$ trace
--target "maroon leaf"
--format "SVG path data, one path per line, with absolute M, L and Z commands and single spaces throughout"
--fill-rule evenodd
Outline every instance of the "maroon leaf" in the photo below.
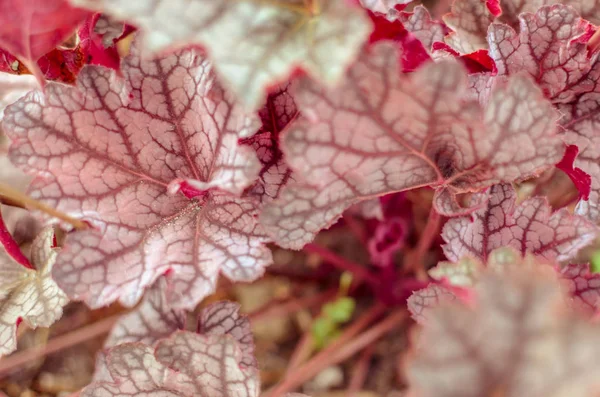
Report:
M 91 13 L 87 11 L 70 6 L 68 0 L 5 0 L 0 3 L 1 22 L 0 27 L 0 46 L 23 61 L 36 77 L 41 81 L 42 75 L 37 66 L 36 61 L 51 50 L 76 31 L 78 25 Z
M 486 272 L 476 288 L 476 301 L 474 307 L 467 307 L 458 300 L 445 303 L 427 313 L 428 318 L 408 366 L 408 375 L 411 392 L 420 397 L 436 397 L 455 396 L 474 397 L 498 395 L 507 396 L 591 396 L 598 390 L 600 373 L 597 362 L 600 351 L 600 328 L 574 315 L 566 306 L 553 270 L 538 268 L 532 269 L 515 269 L 504 273 Z
M 593 241 L 598 233 L 597 227 L 580 216 L 572 215 L 564 208 L 551 214 L 551 209 L 545 198 L 538 197 L 526 200 L 516 207 L 516 193 L 510 185 L 502 184 L 490 187 L 488 205 L 484 208 L 476 211 L 470 216 L 451 219 L 444 225 L 442 236 L 446 243 L 443 247 L 446 257 L 452 261 L 457 261 L 464 256 L 473 256 L 485 262 L 492 250 L 502 247 L 512 247 L 522 254 L 531 253 L 549 259 L 563 262 L 573 258 L 579 250 Z
M 10 151 L 13 162 L 29 172 L 42 176 L 33 183 L 30 194 L 62 211 L 89 221 L 96 229 L 69 234 L 53 273 L 57 281 L 72 299 L 85 300 L 91 307 L 100 307 L 117 300 L 127 306 L 134 306 L 147 287 L 168 270 L 173 287 L 167 300 L 176 308 L 190 308 L 213 290 L 219 271 L 233 280 L 254 280 L 271 261 L 269 250 L 262 244 L 268 240 L 255 221 L 256 204 L 252 199 L 234 197 L 226 192 L 240 193 L 251 184 L 259 169 L 259 164 L 251 148 L 237 146 L 238 139 L 252 135 L 256 129 L 254 118 L 245 115 L 229 94 L 216 85 L 208 63 L 192 49 L 153 60 L 141 60 L 135 44 L 122 65 L 123 81 L 114 71 L 89 65 L 80 74 L 77 87 L 49 84 L 44 98 L 39 92 L 30 94 L 6 110 L 4 128 L 13 142 Z M 197 193 L 190 199 L 175 193 L 183 184 Z
M 556 132 L 556 113 L 530 80 L 524 76 L 516 76 L 505 82 L 498 82 L 486 108 L 482 109 L 467 88 L 467 74 L 459 64 L 447 61 L 427 64 L 408 76 L 397 72 L 397 51 L 388 43 L 381 43 L 364 52 L 359 60 L 349 72 L 347 80 L 334 91 L 327 90 L 306 79 L 300 82 L 294 94 L 302 115 L 284 134 L 282 144 L 286 159 L 298 181 L 283 188 L 278 199 L 266 205 L 260 219 L 279 245 L 298 249 L 312 239 L 318 231 L 332 224 L 346 208 L 359 201 L 394 192 L 425 186 L 434 186 L 440 192 L 450 190 L 449 198 L 459 192 L 474 191 L 499 181 L 512 181 L 534 175 L 559 161 L 564 147 Z M 519 145 L 521 150 L 515 151 L 514 146 Z

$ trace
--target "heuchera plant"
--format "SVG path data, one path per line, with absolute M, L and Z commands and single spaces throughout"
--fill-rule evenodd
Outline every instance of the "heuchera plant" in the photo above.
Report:
M 2 135 L 0 186 L 0 356 L 17 350 L 18 327 L 51 327 L 69 301 L 81 301 L 92 310 L 119 303 L 124 314 L 116 321 L 97 356 L 93 382 L 74 394 L 83 397 L 141 396 L 288 397 L 326 368 L 361 354 L 346 392 L 351 396 L 365 381 L 374 342 L 382 338 L 400 338 L 414 319 L 416 336 L 397 367 L 410 396 L 596 396 L 600 391 L 600 276 L 592 260 L 600 231 L 600 4 L 590 0 L 570 0 L 560 3 L 532 0 L 439 0 L 431 10 L 410 0 L 0 0 L 0 113 Z M 299 250 L 320 258 L 325 274 L 308 266 L 316 280 L 342 280 L 311 303 L 294 303 L 292 311 L 319 304 L 283 375 L 271 389 L 262 386 L 250 320 L 234 302 L 211 303 L 223 274 L 228 283 L 256 281 L 274 264 L 285 274 L 272 251 Z M 317 237 L 329 227 L 341 237 L 337 249 L 327 248 Z M 310 334 L 317 322 L 331 326 L 322 332 L 327 342 L 316 344 Z M 356 259 L 340 255 L 359 250 Z M 334 309 L 345 302 L 343 315 Z

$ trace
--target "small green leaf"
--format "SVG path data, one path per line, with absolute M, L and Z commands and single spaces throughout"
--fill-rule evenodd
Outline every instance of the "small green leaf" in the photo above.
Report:
M 318 317 L 314 322 L 312 328 L 312 334 L 314 339 L 315 345 L 317 349 L 321 349 L 322 347 L 326 346 L 330 339 L 332 334 L 334 334 L 336 328 L 336 324 L 327 317 Z
M 600 250 L 597 250 L 592 254 L 591 259 L 591 264 L 590 269 L 592 273 L 600 273 Z
M 323 309 L 323 313 L 329 318 L 336 323 L 339 324 L 346 322 L 351 318 L 355 309 L 355 302 L 353 298 L 349 297 L 339 297 L 336 301 L 326 304 Z

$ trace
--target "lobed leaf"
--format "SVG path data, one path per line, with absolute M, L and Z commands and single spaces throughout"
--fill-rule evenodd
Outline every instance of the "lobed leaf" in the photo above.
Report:
M 474 52 L 478 50 L 487 48 L 486 37 L 489 25 L 494 21 L 496 16 L 490 11 L 485 0 L 455 0 L 452 4 L 450 13 L 445 15 L 443 18 L 444 23 L 453 31 L 445 37 L 445 42 L 456 51 L 462 54 L 466 54 Z
M 563 262 L 575 257 L 578 251 L 593 241 L 598 233 L 597 227 L 582 217 L 570 214 L 565 208 L 553 213 L 545 198 L 539 197 L 528 199 L 516 207 L 516 192 L 509 184 L 501 184 L 490 187 L 487 206 L 474 212 L 469 216 L 450 219 L 443 227 L 442 236 L 446 244 L 442 246 L 446 257 L 452 261 L 456 261 L 465 256 L 472 256 L 486 262 L 489 254 L 494 250 L 501 247 L 512 247 L 522 254 L 531 253 L 550 260 Z
M 566 306 L 553 270 L 547 267 L 548 273 L 539 268 L 511 270 L 504 273 L 486 272 L 476 288 L 476 302 L 473 308 L 467 307 L 459 301 L 448 302 L 430 310 L 413 356 L 409 363 L 408 375 L 412 393 L 424 397 L 501 395 L 506 396 L 591 396 L 597 390 L 600 371 L 598 361 L 599 327 L 573 315 Z
M 562 155 L 563 145 L 556 133 L 556 113 L 531 81 L 524 76 L 515 76 L 504 82 L 498 82 L 486 108 L 482 109 L 467 88 L 467 74 L 459 64 L 448 61 L 427 64 L 407 76 L 398 73 L 396 49 L 386 43 L 381 43 L 364 52 L 350 71 L 345 82 L 335 90 L 327 90 L 304 78 L 293 95 L 302 114 L 283 136 L 282 146 L 288 162 L 298 182 L 288 185 L 281 191 L 278 199 L 265 205 L 260 219 L 277 243 L 285 247 L 298 249 L 311 240 L 318 231 L 332 224 L 346 208 L 360 201 L 393 192 L 425 186 L 434 186 L 450 200 L 457 192 L 473 191 L 500 181 L 512 181 L 534 175 L 544 168 L 555 164 Z M 514 151 L 515 144 L 522 150 Z
M 13 141 L 10 150 L 11 160 L 27 172 L 38 175 L 30 190 L 31 195 L 62 211 L 90 222 L 95 228 L 68 235 L 54 270 L 55 279 L 71 298 L 84 301 L 92 307 L 104 306 L 116 300 L 127 306 L 133 306 L 147 288 L 162 274 L 171 270 L 172 291 L 167 300 L 176 308 L 190 308 L 213 291 L 219 271 L 233 280 L 254 280 L 271 261 L 270 251 L 263 245 L 267 238 L 255 221 L 256 203 L 253 199 L 233 197 L 251 184 L 260 166 L 251 148 L 238 146 L 238 139 L 252 135 L 256 130 L 254 118 L 245 114 L 229 94 L 216 84 L 209 64 L 193 49 L 151 60 L 142 60 L 135 43 L 130 55 L 124 59 L 121 68 L 124 79 L 119 78 L 113 70 L 88 65 L 80 74 L 76 88 L 49 83 L 44 97 L 41 93 L 31 93 L 7 109 L 3 126 L 7 134 Z M 181 189 L 189 198 L 176 193 Z
M 35 268 L 33 269 L 27 268 L 16 262 L 2 249 L 0 253 L 0 355 L 8 354 L 15 350 L 17 342 L 16 335 L 17 324 L 20 318 L 29 326 L 33 328 L 50 326 L 61 317 L 63 308 L 68 302 L 67 296 L 57 285 L 50 275 L 56 260 L 58 249 L 53 248 L 54 231 L 51 226 L 43 230 L 35 239 L 31 246 L 30 261 Z
M 245 0 L 240 1 L 188 0 L 138 0 L 133 2 L 126 0 L 71 0 L 73 4 L 92 8 L 106 13 L 115 18 L 129 21 L 143 30 L 145 46 L 154 53 L 173 45 L 200 44 L 207 49 L 218 73 L 237 96 L 249 107 L 258 108 L 264 100 L 266 88 L 287 79 L 295 67 L 300 67 L 319 80 L 332 84 L 341 78 L 346 68 L 353 60 L 360 46 L 367 38 L 370 28 L 366 16 L 356 7 L 348 6 L 344 0 L 312 0 L 308 2 L 297 0 L 267 1 Z
M 445 34 L 444 30 L 445 30 L 444 24 L 438 21 L 432 20 L 429 12 L 423 5 L 418 5 L 410 12 L 403 12 L 399 13 L 397 18 L 401 21 L 405 28 L 415 36 L 423 45 L 428 52 L 432 52 L 433 42 L 442 42 Z
M 588 22 L 580 18 L 577 12 L 570 6 L 558 5 L 541 7 L 535 14 L 525 13 L 519 16 L 520 30 L 519 34 L 511 27 L 505 24 L 495 23 L 491 25 L 488 33 L 489 53 L 496 65 L 499 74 L 510 74 L 525 71 L 533 76 L 546 95 L 554 101 L 566 102 L 571 99 L 574 94 L 572 87 L 589 72 L 590 65 L 585 40 L 578 40 L 587 33 L 590 27 Z

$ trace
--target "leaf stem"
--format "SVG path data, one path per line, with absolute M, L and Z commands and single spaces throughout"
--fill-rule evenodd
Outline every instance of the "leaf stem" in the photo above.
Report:
M 423 263 L 426 252 L 427 253 L 433 242 L 438 235 L 441 221 L 441 217 L 432 204 L 428 217 L 426 225 L 421 235 L 415 251 L 405 265 L 404 274 L 414 269 L 416 276 L 416 278 L 421 281 L 427 280 L 428 277 Z
M 342 257 L 330 250 L 314 243 L 310 243 L 304 246 L 304 252 L 313 253 L 320 256 L 323 259 L 343 271 L 351 272 L 357 281 L 363 280 L 371 285 L 378 286 L 378 280 L 374 275 L 361 265 L 346 259 Z
M 0 195 L 23 204 L 24 207 L 31 209 L 36 209 L 70 224 L 75 228 L 80 230 L 88 228 L 88 225 L 82 221 L 74 218 L 43 203 L 34 199 L 19 191 L 7 185 L 0 183 Z
M 0 211 L 0 242 L 4 247 L 8 255 L 12 257 L 16 262 L 25 267 L 29 269 L 35 269 L 34 267 L 23 253 L 19 246 L 7 229 Z
M 267 392 L 267 397 L 279 397 L 296 388 L 312 378 L 325 368 L 343 361 L 369 346 L 404 321 L 407 317 L 406 310 L 393 312 L 383 320 L 355 338 L 344 338 L 343 343 L 337 343 L 322 351 L 306 363 L 295 370 L 292 376 L 285 378 L 269 392 Z

